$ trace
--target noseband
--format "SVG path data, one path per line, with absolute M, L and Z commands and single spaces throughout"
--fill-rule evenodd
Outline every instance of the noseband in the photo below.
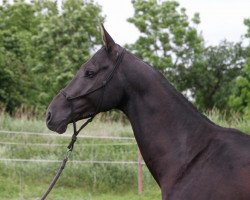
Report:
M 70 143 L 67 148 L 71 151 L 73 150 L 74 144 L 80 131 L 89 123 L 91 122 L 96 115 L 97 114 L 100 112 L 103 100 L 105 89 L 107 85 L 110 81 L 114 75 L 115 72 L 121 63 L 123 59 L 125 53 L 125 49 L 123 49 L 121 53 L 118 57 L 114 66 L 111 72 L 108 77 L 104 80 L 100 86 L 91 90 L 84 94 L 77 96 L 72 97 L 68 95 L 67 94 L 64 90 L 61 90 L 60 93 L 65 97 L 67 101 L 70 105 L 71 109 L 70 117 L 72 120 L 74 133 L 72 136 L 71 142 Z M 74 121 L 73 113 L 74 109 L 73 102 L 78 99 L 86 97 L 86 96 L 99 90 L 102 89 L 98 103 L 96 107 L 95 112 L 89 114 L 88 116 L 88 120 L 84 123 L 81 126 L 77 131 L 76 122 L 77 121 Z

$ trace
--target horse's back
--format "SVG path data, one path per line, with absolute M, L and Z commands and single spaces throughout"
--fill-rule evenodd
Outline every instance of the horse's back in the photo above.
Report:
M 219 129 L 222 131 L 217 133 L 217 137 L 212 140 L 209 147 L 190 170 L 186 174 L 182 180 L 178 183 L 169 197 L 168 200 L 193 200 L 197 199 L 202 200 L 250 200 L 250 136 L 233 129 Z

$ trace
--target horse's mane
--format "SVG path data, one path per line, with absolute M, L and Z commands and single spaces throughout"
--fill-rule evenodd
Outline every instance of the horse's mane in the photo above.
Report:
M 196 115 L 203 118 L 204 119 L 211 124 L 216 125 L 215 123 L 214 123 L 204 115 L 200 112 L 198 110 L 181 92 L 177 91 L 175 87 L 165 78 L 163 74 L 162 74 L 152 66 L 148 63 L 144 61 L 136 56 L 134 54 L 130 53 L 132 55 L 137 59 L 144 63 L 147 67 L 151 68 L 157 75 L 159 77 L 160 81 L 166 90 L 170 91 L 174 97 L 175 96 L 178 99 L 185 105 L 187 109 Z
M 181 92 L 177 91 L 175 87 L 159 72 L 152 67 L 154 70 L 158 72 L 159 76 L 161 79 L 161 81 L 166 89 L 167 89 L 176 97 L 183 103 L 186 105 L 186 109 L 187 108 L 192 112 L 201 117 L 210 123 L 214 125 L 216 125 L 210 119 L 203 114 L 188 100 Z

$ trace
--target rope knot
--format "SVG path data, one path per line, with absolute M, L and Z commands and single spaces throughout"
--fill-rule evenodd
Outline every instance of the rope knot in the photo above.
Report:
M 75 134 L 73 134 L 70 142 L 67 148 L 70 150 L 68 151 L 72 151 L 74 146 L 75 141 L 76 143 L 77 137 Z

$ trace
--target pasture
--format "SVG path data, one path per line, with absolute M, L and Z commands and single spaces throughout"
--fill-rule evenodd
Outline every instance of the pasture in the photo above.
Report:
M 104 122 L 99 119 L 95 119 L 79 136 L 87 135 L 90 138 L 84 138 L 80 137 L 76 144 L 68 164 L 63 174 L 55 188 L 50 195 L 48 199 L 80 199 L 89 200 L 110 199 L 123 200 L 127 199 L 152 200 L 156 200 L 160 199 L 160 191 L 158 187 L 145 166 L 143 166 L 143 174 L 144 190 L 142 196 L 137 193 L 137 146 L 133 138 L 132 130 L 129 125 L 125 125 L 118 122 Z M 62 135 L 55 134 L 48 131 L 43 120 L 14 119 L 6 115 L 2 114 L 0 118 L 0 130 L 15 131 L 19 133 L 11 132 L 0 132 L 0 195 L 1 199 L 38 199 L 47 188 L 58 167 L 63 156 L 70 138 L 70 134 L 71 126 L 66 134 Z M 249 121 L 237 118 L 227 121 L 218 112 L 212 112 L 207 115 L 214 121 L 224 126 L 236 127 L 246 132 L 250 133 L 250 125 Z M 114 136 L 123 138 L 108 138 Z M 96 138 L 90 137 L 95 135 Z
M 120 123 L 113 123 L 109 122 L 103 123 L 98 119 L 85 129 L 86 136 L 97 136 L 94 138 L 79 138 L 64 172 L 57 185 L 50 195 L 48 199 L 159 199 L 159 190 L 145 166 L 143 166 L 145 191 L 142 195 L 138 196 L 137 191 L 137 146 L 132 136 L 132 131 L 129 125 L 123 125 Z M 1 199 L 38 199 L 47 188 L 55 173 L 66 151 L 66 147 L 70 140 L 70 133 L 61 136 L 57 134 L 49 132 L 46 128 L 44 122 L 39 120 L 13 119 L 6 115 L 1 115 L 0 126 L 2 130 L 7 130 L 10 132 L 0 132 L 0 195 Z M 114 138 L 108 138 L 106 137 L 117 136 Z

